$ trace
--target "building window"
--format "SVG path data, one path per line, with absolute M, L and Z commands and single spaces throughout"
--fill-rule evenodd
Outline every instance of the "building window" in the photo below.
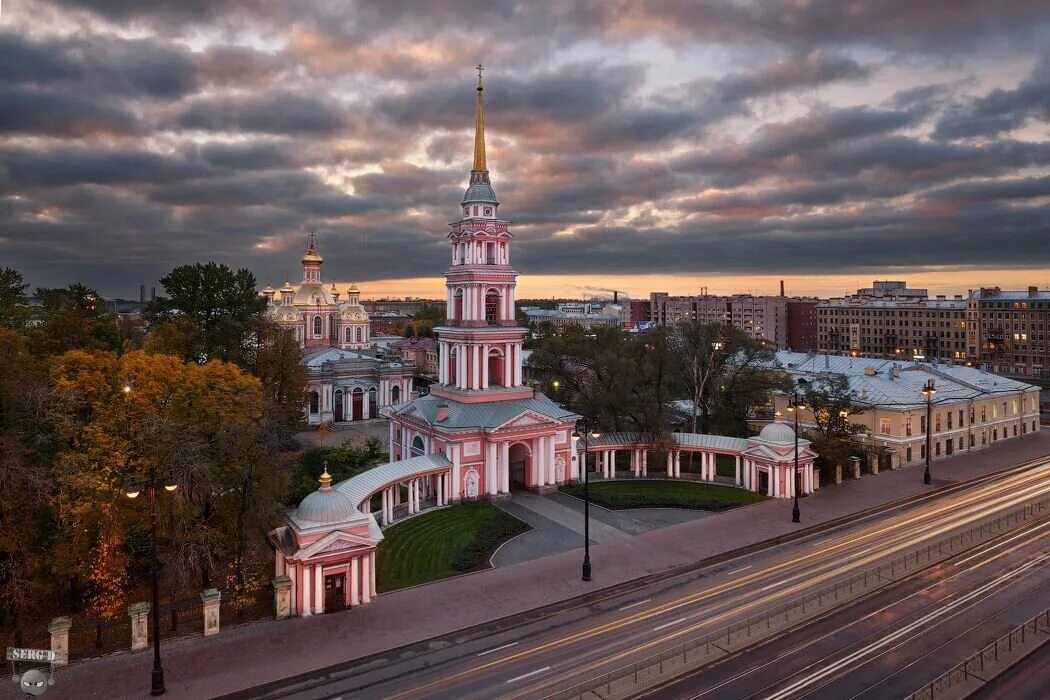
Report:
M 318 315 L 314 317 L 313 330 L 314 337 L 321 337 L 323 332 L 323 321 L 322 317 Z
M 953 428 L 953 423 L 952 414 L 949 410 L 946 414 L 947 420 L 947 429 L 950 430 Z
M 987 418 L 987 407 L 982 405 L 981 410 L 981 421 L 982 423 L 986 422 Z
M 925 434 L 927 431 L 926 416 L 920 416 L 920 433 Z
M 356 342 L 359 342 L 357 343 L 363 342 L 363 328 L 359 326 L 356 329 Z
M 310 400 L 309 406 L 310 414 L 315 415 L 319 413 L 319 394 L 315 390 L 310 393 L 309 402 Z
M 905 422 L 905 432 L 906 436 L 912 436 L 912 428 L 911 419 L 912 418 L 908 417 Z
M 911 462 L 913 458 L 913 451 L 911 447 L 907 447 L 906 450 L 906 462 Z
M 346 341 L 343 341 L 348 343 L 352 341 L 352 336 L 351 329 L 350 327 L 346 327 L 344 332 L 345 340 Z
M 942 428 L 941 418 L 941 414 L 937 413 L 935 416 L 935 420 L 934 433 L 941 432 Z
M 941 452 L 941 445 L 940 441 L 938 441 L 934 443 L 935 450 L 934 451 L 935 456 L 940 456 Z
M 884 417 L 880 419 L 880 434 L 891 435 L 891 421 L 889 417 Z

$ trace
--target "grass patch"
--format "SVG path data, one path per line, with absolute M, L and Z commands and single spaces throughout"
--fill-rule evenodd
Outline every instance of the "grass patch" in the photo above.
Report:
M 378 592 L 385 592 L 487 567 L 490 556 L 501 543 L 529 529 L 528 525 L 486 501 L 463 504 L 426 513 L 395 525 L 384 531 L 385 539 L 378 545 L 376 583 Z
M 653 507 L 676 507 L 718 511 L 765 500 L 765 496 L 738 488 L 714 484 L 666 480 L 633 480 L 600 482 L 590 484 L 590 499 L 596 503 L 610 509 L 619 509 Z M 581 483 L 561 487 L 564 492 L 579 497 L 583 496 L 584 487 Z

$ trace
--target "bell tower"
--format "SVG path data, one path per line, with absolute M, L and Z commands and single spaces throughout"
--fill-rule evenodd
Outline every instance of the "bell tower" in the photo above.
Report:
M 526 329 L 517 326 L 514 299 L 517 273 L 510 264 L 510 243 L 512 238 L 507 221 L 498 218 L 499 203 L 490 182 L 485 146 L 482 69 L 479 64 L 476 106 L 473 163 L 468 186 L 461 204 L 461 219 L 453 223 L 448 237 L 451 244 L 451 264 L 446 272 L 447 310 L 445 324 L 436 330 L 439 338 L 439 382 L 430 389 L 432 394 L 467 402 L 484 402 L 532 396 L 532 391 L 522 385 L 521 356 Z

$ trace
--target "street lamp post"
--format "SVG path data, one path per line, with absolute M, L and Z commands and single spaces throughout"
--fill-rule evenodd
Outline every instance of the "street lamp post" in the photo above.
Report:
M 933 379 L 931 377 L 921 391 L 925 401 L 927 409 L 926 414 L 926 454 L 924 478 L 924 484 L 928 485 L 932 483 L 930 467 L 931 461 L 931 451 L 932 425 L 931 418 L 933 397 L 936 392 Z
M 799 468 L 799 412 L 806 407 L 799 400 L 799 396 L 797 390 L 793 392 L 793 401 L 789 404 L 788 408 L 794 415 L 794 438 L 795 442 L 794 449 L 794 501 L 792 513 L 792 523 L 800 523 L 799 491 L 801 482 Z
M 159 615 L 159 592 L 157 554 L 157 506 L 156 491 L 158 482 L 156 466 L 151 463 L 148 470 L 148 478 L 145 483 L 128 485 L 125 489 L 126 496 L 131 499 L 135 499 L 145 487 L 149 494 L 151 522 L 150 532 L 151 572 L 151 631 L 153 642 L 153 667 L 151 677 L 151 696 L 163 695 L 166 691 L 160 652 Z M 176 491 L 177 485 L 170 476 L 163 480 L 163 488 L 169 492 Z M 122 391 L 128 395 L 131 390 L 130 386 L 125 386 Z
M 572 435 L 573 442 L 578 443 L 582 438 L 584 450 L 581 465 L 584 476 L 584 487 L 585 524 L 584 539 L 585 550 L 582 568 L 582 581 L 587 582 L 592 580 L 592 569 L 589 554 L 589 474 L 587 466 L 587 459 L 589 448 L 589 439 L 575 430 Z M 590 438 L 597 440 L 601 434 L 595 429 L 589 433 Z

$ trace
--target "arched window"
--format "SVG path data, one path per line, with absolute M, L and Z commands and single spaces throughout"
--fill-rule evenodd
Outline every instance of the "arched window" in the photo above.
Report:
M 456 289 L 454 296 L 454 305 L 452 319 L 455 321 L 463 321 L 463 303 L 464 295 L 462 289 Z
M 486 292 L 485 303 L 485 318 L 487 323 L 494 324 L 500 322 L 500 307 L 501 297 L 498 291 L 494 289 L 491 289 Z
M 413 456 L 422 456 L 425 452 L 425 448 L 423 439 L 418 435 L 413 438 L 411 447 L 411 451 Z
M 356 329 L 356 342 L 363 342 L 363 329 L 360 325 Z
M 369 414 L 370 416 L 374 417 L 378 415 L 377 392 L 377 388 L 373 387 L 368 390 Z
M 310 394 L 309 399 L 310 413 L 313 415 L 319 413 L 319 393 L 313 390 Z
M 391 390 L 391 401 L 396 404 L 400 402 L 400 386 L 393 386 Z
M 313 331 L 314 337 L 321 337 L 323 333 L 323 321 L 321 315 L 314 316 Z
M 348 343 L 352 341 L 352 335 L 351 328 L 346 326 L 344 335 L 345 337 L 345 341 L 343 341 Z
M 503 353 L 496 349 L 492 349 L 489 354 L 485 370 L 488 374 L 488 382 L 489 386 L 502 386 L 506 385 L 504 379 L 504 362 Z

